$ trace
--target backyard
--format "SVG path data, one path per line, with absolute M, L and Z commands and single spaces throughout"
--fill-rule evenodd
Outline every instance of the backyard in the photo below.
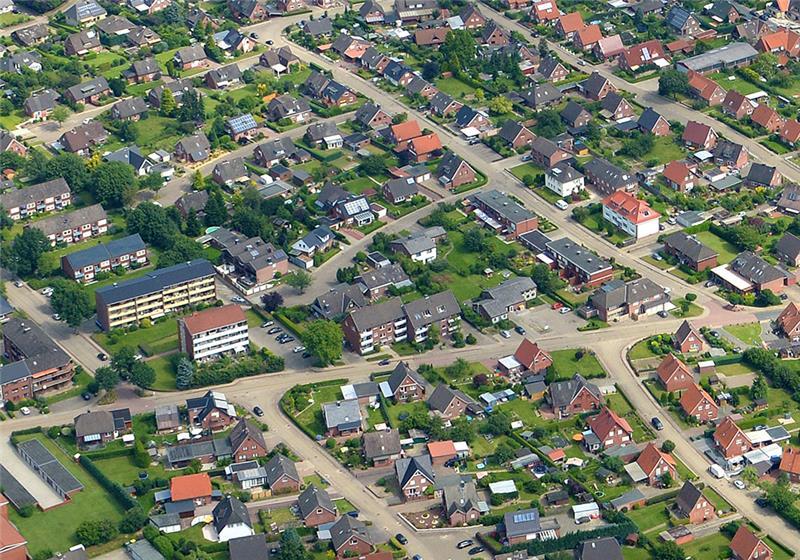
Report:
M 551 352 L 551 356 L 553 360 L 552 371 L 553 369 L 555 379 L 562 380 L 571 378 L 577 372 L 586 378 L 598 378 L 606 376 L 606 372 L 595 356 L 587 351 L 576 349 L 564 349 Z M 579 351 L 581 353 L 579 358 L 578 356 Z
M 702 231 L 695 234 L 695 235 L 699 241 L 713 250 L 718 253 L 718 264 L 726 264 L 732 260 L 739 252 L 737 248 L 732 244 L 726 241 L 709 231 Z

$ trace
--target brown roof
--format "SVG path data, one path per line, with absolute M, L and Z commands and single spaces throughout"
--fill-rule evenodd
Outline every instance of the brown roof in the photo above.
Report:
M 581 13 L 576 11 L 568 14 L 562 15 L 559 18 L 559 22 L 564 33 L 572 33 L 584 28 L 584 22 Z
M 645 474 L 650 475 L 662 459 L 674 467 L 676 466 L 675 460 L 670 454 L 662 452 L 654 443 L 649 443 L 640 454 L 636 461 Z
M 693 384 L 681 394 L 680 405 L 687 414 L 691 414 L 701 402 L 706 401 L 716 406 L 711 396 L 706 391 L 696 384 Z
M 739 434 L 745 440 L 749 442 L 749 440 L 742 430 L 738 426 L 730 417 L 726 417 L 718 426 L 714 434 L 715 438 L 723 449 L 727 449 Z
M 663 172 L 664 179 L 665 178 L 673 183 L 683 186 L 687 184 L 691 179 L 692 174 L 688 166 L 683 161 L 671 161 L 665 168 Z
M 419 45 L 438 45 L 444 43 L 446 37 L 450 29 L 446 27 L 439 27 L 441 28 L 420 29 L 416 30 L 414 36 L 415 43 Z
M 245 321 L 246 319 L 244 312 L 238 304 L 229 304 L 224 306 L 216 308 L 210 308 L 202 311 L 196 312 L 182 319 L 183 324 L 190 334 L 196 334 L 208 331 L 217 328 Z
M 794 302 L 790 302 L 777 318 L 776 321 L 781 328 L 786 333 L 790 333 L 797 327 L 800 322 L 800 308 Z
M 537 343 L 533 343 L 529 339 L 524 338 L 515 352 L 514 357 L 517 361 L 526 367 L 531 368 L 536 358 L 543 354 L 551 362 L 553 361 L 549 354 L 540 348 Z
M 683 371 L 690 378 L 692 378 L 692 374 L 688 367 L 679 359 L 675 355 L 670 353 L 662 360 L 657 369 L 657 374 L 660 380 L 666 385 L 669 380 L 678 372 Z
M 688 121 L 683 134 L 682 139 L 693 144 L 700 145 L 704 145 L 708 137 L 713 130 L 711 127 L 705 124 L 694 121 Z
M 761 544 L 769 548 L 764 542 L 749 529 L 744 525 L 740 525 L 730 544 L 730 548 L 737 558 L 747 560 L 751 558 L 757 547 Z
M 767 127 L 770 121 L 776 117 L 782 119 L 778 113 L 775 110 L 764 104 L 758 104 L 754 110 L 750 117 L 752 121 L 764 127 Z
M 724 94 L 726 92 L 722 87 L 713 80 L 695 71 L 689 71 L 689 87 L 702 99 L 709 100 L 715 92 L 720 88 Z
M 207 473 L 197 473 L 199 474 L 184 475 L 175 477 L 170 480 L 170 495 L 173 502 L 210 496 L 212 492 L 212 488 L 211 481 Z
M 779 469 L 783 472 L 795 475 L 800 475 L 800 449 L 796 449 L 791 447 L 786 447 L 782 456 Z
M 800 122 L 794 119 L 787 119 L 784 124 L 780 131 L 780 137 L 790 142 L 796 142 L 800 136 Z
M 597 435 L 600 440 L 605 440 L 611 431 L 618 427 L 627 433 L 632 435 L 633 431 L 628 421 L 618 415 L 608 407 L 604 407 L 599 414 L 591 417 L 587 421 L 587 425 L 593 433 Z

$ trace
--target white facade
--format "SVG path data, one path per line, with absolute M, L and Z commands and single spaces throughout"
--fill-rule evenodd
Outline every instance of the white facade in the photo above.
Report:
M 416 253 L 415 253 L 410 256 L 412 261 L 419 262 L 426 264 L 433 261 L 437 259 L 437 249 L 435 245 L 433 248 Z
M 582 175 L 571 180 L 563 181 L 559 178 L 558 168 L 554 168 L 547 171 L 545 175 L 545 186 L 563 198 L 576 194 L 585 189 L 584 178 Z
M 219 533 L 219 542 L 227 542 L 232 539 L 250 536 L 254 535 L 254 530 L 248 525 L 244 523 L 238 523 L 225 526 Z
M 223 355 L 247 352 L 249 347 L 248 327 L 246 321 L 223 326 L 195 334 L 189 333 L 185 327 L 181 328 L 180 342 L 181 352 L 188 354 L 191 359 L 198 361 L 210 360 Z
M 619 214 L 605 205 L 603 207 L 603 218 L 613 224 L 618 228 L 634 238 L 639 239 L 648 236 L 658 234 L 659 230 L 659 215 L 656 214 L 649 218 L 641 220 L 640 222 L 636 223 Z

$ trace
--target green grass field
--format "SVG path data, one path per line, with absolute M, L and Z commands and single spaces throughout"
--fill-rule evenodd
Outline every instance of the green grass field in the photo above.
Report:
M 96 333 L 92 335 L 95 341 L 103 347 L 109 354 L 113 354 L 124 346 L 139 348 L 143 345 L 152 350 L 152 354 L 158 354 L 178 349 L 177 317 L 169 317 L 147 328 L 140 328 L 135 331 L 127 333 L 112 343 L 109 339 L 109 333 Z
M 696 317 L 702 314 L 704 308 L 694 303 L 688 301 L 688 310 L 684 313 L 681 307 L 682 302 L 686 301 L 682 298 L 679 298 L 673 302 L 677 307 L 670 313 L 674 316 L 678 318 L 689 318 Z
M 534 178 L 540 175 L 544 175 L 544 169 L 532 163 L 524 163 L 514 167 L 509 170 L 511 174 L 521 181 L 527 175 L 532 175 Z
M 461 99 L 467 96 L 474 94 L 475 88 L 465 83 L 457 78 L 452 77 L 450 78 L 438 78 L 435 82 L 436 87 L 441 91 L 457 99 Z
M 712 559 L 727 558 L 730 554 L 730 541 L 723 533 L 716 532 L 709 536 L 703 537 L 686 544 L 682 547 L 687 557 L 695 558 Z
M 552 352 L 553 368 L 557 379 L 561 380 L 571 378 L 575 372 L 587 377 L 605 377 L 606 373 L 596 357 L 585 352 L 580 360 L 576 359 L 576 349 L 564 349 Z
M 298 422 L 310 429 L 312 433 L 321 434 L 325 433 L 325 427 L 322 416 L 322 404 L 335 401 L 341 398 L 341 391 L 338 385 L 320 387 L 312 393 L 313 403 L 295 417 Z
M 661 526 L 665 525 L 668 521 L 669 517 L 665 510 L 666 506 L 663 502 L 655 504 L 631 511 L 627 514 L 642 532 L 647 532 Z
M 652 358 L 658 355 L 652 352 L 649 346 L 649 338 L 638 342 L 630 349 L 629 354 L 629 359 L 634 360 Z
M 755 322 L 753 323 L 748 323 L 724 326 L 724 330 L 746 344 L 751 345 L 760 345 L 762 341 L 760 337 L 762 330 L 760 323 Z
M 739 252 L 736 246 L 722 239 L 709 231 L 697 232 L 696 237 L 700 241 L 718 253 L 718 264 L 726 264 L 732 260 Z
M 730 76 L 735 79 L 729 79 L 729 76 L 724 73 L 718 72 L 709 75 L 708 77 L 718 83 L 726 90 L 734 90 L 744 95 L 748 95 L 760 91 L 759 87 L 736 76 Z
M 733 364 L 729 364 L 718 366 L 717 365 L 715 369 L 717 373 L 723 374 L 727 376 L 733 376 L 750 374 L 756 372 L 751 368 L 743 363 L 735 363 Z

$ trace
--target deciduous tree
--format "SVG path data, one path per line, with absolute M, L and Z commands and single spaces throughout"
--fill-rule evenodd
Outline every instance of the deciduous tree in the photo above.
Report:
M 340 325 L 332 321 L 324 320 L 318 320 L 311 323 L 303 332 L 301 338 L 306 348 L 316 359 L 320 366 L 326 366 L 332 364 L 336 361 L 341 358 L 344 338 Z

